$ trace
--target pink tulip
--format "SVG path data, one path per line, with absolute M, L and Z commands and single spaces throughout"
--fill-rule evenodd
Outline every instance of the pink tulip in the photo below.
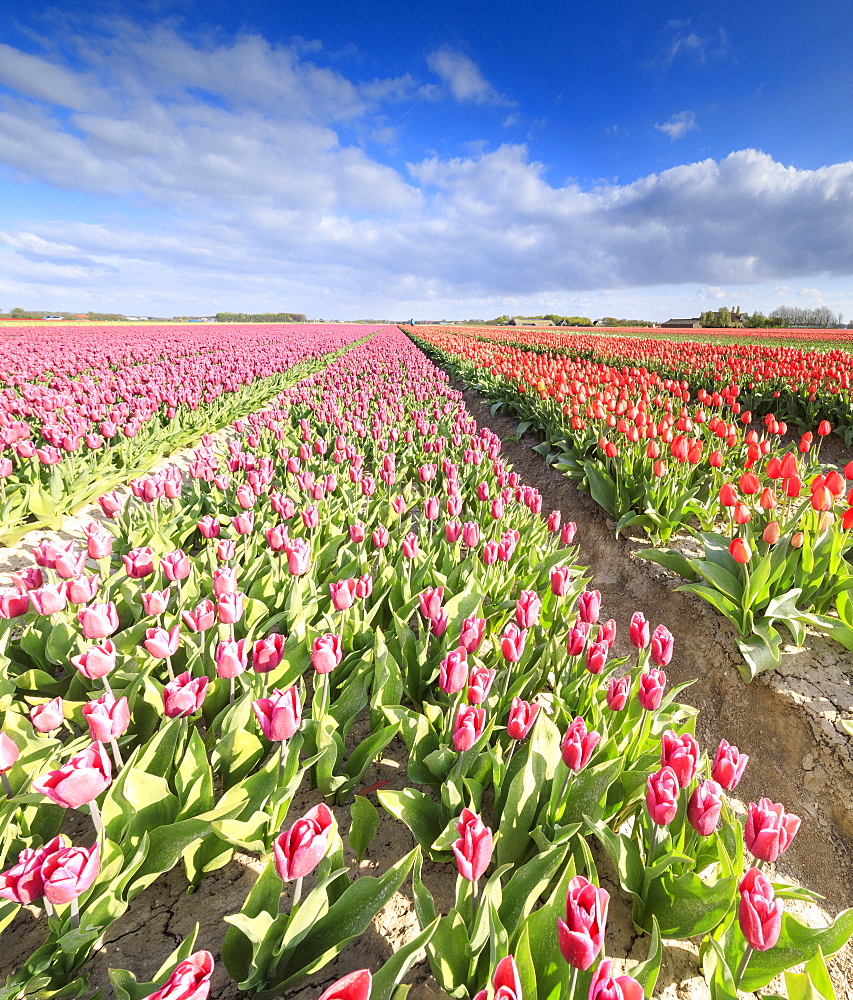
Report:
M 586 655 L 586 669 L 592 674 L 596 675 L 601 673 L 606 663 L 610 647 L 606 641 L 595 641 L 587 648 Z
M 97 522 L 91 522 L 89 526 L 85 529 L 87 536 L 87 553 L 90 558 L 98 560 L 106 558 L 110 556 L 113 550 L 114 539 L 111 533 L 97 525 Z
M 631 976 L 625 975 L 615 977 L 611 976 L 612 960 L 604 959 L 600 963 L 591 981 L 587 1000 L 644 1000 L 645 995 L 643 988 L 639 982 Z
M 672 635 L 666 627 L 662 625 L 658 625 L 652 635 L 650 646 L 650 654 L 652 662 L 659 667 L 663 667 L 669 664 L 673 654 L 674 640 Z
M 492 981 L 492 1000 L 522 1000 L 522 991 L 519 973 L 515 960 L 511 954 L 502 959 L 496 966 Z M 473 1000 L 488 1000 L 489 992 L 485 988 L 474 995 Z
M 218 521 L 210 515 L 205 515 L 197 524 L 198 529 L 204 538 L 209 539 L 218 537 L 221 531 L 221 527 Z
M 364 574 L 356 580 L 355 593 L 356 598 L 363 600 L 369 597 L 373 591 L 373 577 L 369 574 Z
M 459 705 L 454 722 L 453 741 L 455 750 L 460 753 L 469 750 L 483 734 L 485 728 L 486 718 L 485 710 L 472 706 Z
M 0 730 L 0 773 L 4 774 L 12 768 L 16 762 L 20 754 L 20 750 L 16 743 L 5 733 Z
M 300 538 L 295 538 L 284 548 L 288 559 L 288 568 L 290 575 L 297 576 L 301 576 L 308 572 L 310 562 L 311 548 L 308 542 Z
M 199 951 L 178 964 L 166 982 L 160 989 L 144 998 L 142 1000 L 206 1000 L 210 990 L 210 979 L 213 971 L 214 963 L 211 953 L 207 951 Z
M 564 958 L 571 967 L 583 971 L 589 969 L 603 946 L 610 898 L 608 891 L 596 887 L 582 876 L 575 876 L 570 880 L 566 900 L 566 920 L 558 918 L 557 925 L 559 946 Z
M 665 766 L 647 778 L 646 806 L 653 822 L 658 825 L 668 825 L 674 818 L 677 812 L 680 789 L 678 777 L 673 769 L 669 766 Z
M 626 675 L 621 677 L 611 679 L 608 686 L 607 696 L 607 703 L 611 711 L 621 711 L 625 708 L 630 690 L 631 678 Z
M 280 663 L 283 657 L 285 636 L 274 633 L 265 638 L 256 640 L 252 649 L 252 659 L 253 669 L 258 673 L 265 673 L 274 670 Z
M 193 611 L 189 611 L 185 610 L 181 612 L 182 619 L 191 631 L 198 633 L 205 631 L 214 625 L 216 618 L 216 613 L 214 603 L 209 599 L 205 599 L 200 602 Z
M 318 1000 L 369 1000 L 372 983 L 371 972 L 367 969 L 362 969 L 351 973 L 336 981 L 322 993 Z
M 0 588 L 0 619 L 9 620 L 25 615 L 30 607 L 30 602 L 27 589 L 14 588 Z
M 453 845 L 453 851 L 456 858 L 459 874 L 468 881 L 475 882 L 482 876 L 491 861 L 493 850 L 493 838 L 491 829 L 485 826 L 480 818 L 470 809 L 464 808 L 457 825 L 460 837 Z
M 666 682 L 666 676 L 663 671 L 652 668 L 646 673 L 641 674 L 638 693 L 638 697 L 641 705 L 646 711 L 654 711 L 660 706 Z
M 525 629 L 533 627 L 538 621 L 541 608 L 541 601 L 535 591 L 522 591 L 516 603 L 516 620 L 519 626 Z
M 569 589 L 571 582 L 571 568 L 566 565 L 562 564 L 552 568 L 550 574 L 550 581 L 552 593 L 556 596 L 565 596 Z
M 567 652 L 572 656 L 579 656 L 584 650 L 589 636 L 590 628 L 589 624 L 579 620 L 574 626 L 569 629 L 567 637 Z
M 381 525 L 379 528 L 372 532 L 372 541 L 375 548 L 382 549 L 386 547 L 390 540 L 390 535 L 388 529 Z
M 84 637 L 88 639 L 94 639 L 105 638 L 113 634 L 119 626 L 119 620 L 115 603 L 111 601 L 106 604 L 96 604 L 80 609 L 77 614 L 77 618 L 81 625 Z
M 597 631 L 596 641 L 606 643 L 609 650 L 614 645 L 616 636 L 616 624 L 614 619 L 610 619 L 603 623 L 599 623 Z
M 42 862 L 41 872 L 44 888 L 44 894 L 48 901 L 55 906 L 67 903 L 81 895 L 93 884 L 100 871 L 100 862 L 99 849 L 97 843 L 88 850 L 76 847 L 66 847 L 48 855 Z
M 481 705 L 487 697 L 497 673 L 495 669 L 488 669 L 483 666 L 475 666 L 471 670 L 468 680 L 468 690 L 467 694 L 469 705 Z
M 163 614 L 167 609 L 171 592 L 168 587 L 164 589 L 140 594 L 144 612 L 148 616 L 158 616 Z
M 418 539 L 417 535 L 413 532 L 409 532 L 404 536 L 402 543 L 402 552 L 405 558 L 410 559 L 416 558 L 419 552 Z
M 39 732 L 46 734 L 60 728 L 64 721 L 64 709 L 62 697 L 57 697 L 52 700 L 34 707 L 29 714 L 30 720 L 34 728 Z
M 686 788 L 692 780 L 698 766 L 700 751 L 695 739 L 688 733 L 678 736 L 671 730 L 666 730 L 662 736 L 661 763 L 670 767 L 675 771 L 681 787 Z
M 238 591 L 237 568 L 227 566 L 216 569 L 213 574 L 213 589 L 214 595 L 218 598 L 222 597 L 227 594 L 233 594 Z
M 595 624 L 598 620 L 600 611 L 601 595 L 599 591 L 595 590 L 591 591 L 585 591 L 579 595 L 578 602 L 578 610 L 581 621 L 590 624 Z
M 563 763 L 572 771 L 576 772 L 584 768 L 588 763 L 595 748 L 601 740 L 601 734 L 597 731 L 588 731 L 584 719 L 578 716 L 573 721 L 568 728 L 561 743 L 561 751 Z
M 189 558 L 185 552 L 181 549 L 177 549 L 163 556 L 160 562 L 160 568 L 162 569 L 167 580 L 174 582 L 182 580 L 188 577 L 191 571 L 191 564 Z
M 477 618 L 475 613 L 464 619 L 460 627 L 460 632 L 459 645 L 466 649 L 467 653 L 471 654 L 476 652 L 480 645 L 484 635 L 486 623 L 485 619 Z
M 511 704 L 507 726 L 507 733 L 513 740 L 520 741 L 526 739 L 530 732 L 541 707 L 539 704 L 526 702 L 516 695 Z
M 205 697 L 209 679 L 205 676 L 193 678 L 189 672 L 184 672 L 166 685 L 163 691 L 164 714 L 169 718 L 188 716 L 193 714 L 200 709 Z
M 154 571 L 154 554 L 153 549 L 149 546 L 134 549 L 121 557 L 128 577 L 135 579 L 141 579 L 153 573 Z
M 0 875 L 0 897 L 26 905 L 30 904 L 44 896 L 44 880 L 42 872 L 42 866 L 46 858 L 68 847 L 69 843 L 63 835 L 59 835 L 38 849 L 26 848 L 19 853 L 17 863 L 10 869 Z
M 449 616 L 444 610 L 438 615 L 429 619 L 429 625 L 431 634 L 439 639 L 446 631 L 449 624 Z
M 419 607 L 421 615 L 426 619 L 432 619 L 438 616 L 441 612 L 444 593 L 444 588 L 441 586 L 435 588 L 429 587 L 424 591 L 418 595 Z
M 112 693 L 108 692 L 98 699 L 89 702 L 83 705 L 82 710 L 83 715 L 86 720 L 92 740 L 101 743 L 109 742 L 123 735 L 126 731 L 130 722 L 130 717 L 128 701 L 126 696 L 116 700 Z
M 93 600 L 98 592 L 100 584 L 99 578 L 95 575 L 89 576 L 82 575 L 68 580 L 66 584 L 66 595 L 69 603 L 77 605 L 85 604 Z
M 29 590 L 28 595 L 30 603 L 35 611 L 40 615 L 45 616 L 54 614 L 65 609 L 67 605 L 67 597 L 66 584 L 62 582 L 54 585 L 46 585 L 40 588 Z
M 234 593 L 224 593 L 218 599 L 215 606 L 217 616 L 219 623 L 228 625 L 233 624 L 241 620 L 243 614 L 245 601 L 245 595 L 239 592 Z
M 292 686 L 285 691 L 274 689 L 269 697 L 255 700 L 252 705 L 255 716 L 266 738 L 272 742 L 281 742 L 287 740 L 297 732 L 301 723 L 301 704 L 296 686 Z
M 246 639 L 235 640 L 230 639 L 218 642 L 215 651 L 215 657 L 217 676 L 223 679 L 231 679 L 243 673 L 247 667 L 247 651 L 245 647 Z
M 501 637 L 501 649 L 504 659 L 509 663 L 518 662 L 521 658 L 525 648 L 527 633 L 526 629 L 521 629 L 513 623 L 508 623 L 505 627 Z
M 341 636 L 336 634 L 327 633 L 316 638 L 313 643 L 311 658 L 315 671 L 319 674 L 326 674 L 331 672 L 342 660 Z
M 633 646 L 638 649 L 644 649 L 648 645 L 650 640 L 649 631 L 649 624 L 642 612 L 638 611 L 632 615 L 629 627 L 629 637 Z
M 439 670 L 439 686 L 445 694 L 455 694 L 462 690 L 465 685 L 467 677 L 467 652 L 463 647 L 459 647 L 455 650 L 450 652 L 441 662 Z
M 800 818 L 794 814 L 785 813 L 783 805 L 773 802 L 768 798 L 761 798 L 758 804 L 750 802 L 745 830 L 746 845 L 751 854 L 761 861 L 773 863 L 790 845 L 801 824 Z
M 180 627 L 177 623 L 168 633 L 165 629 L 157 627 L 147 629 L 143 643 L 150 655 L 157 659 L 165 659 L 173 655 L 180 646 Z
M 82 805 L 90 802 L 109 786 L 112 780 L 112 764 L 101 742 L 94 742 L 90 747 L 72 757 L 63 767 L 53 770 L 34 780 L 32 784 L 35 791 L 45 795 L 63 808 L 78 808 Z
M 687 809 L 688 820 L 693 828 L 700 836 L 707 837 L 716 830 L 722 807 L 721 787 L 714 780 L 703 780 L 694 790 L 689 799 Z
M 720 743 L 712 765 L 712 777 L 724 790 L 731 791 L 736 788 L 742 776 L 749 759 L 748 755 L 739 752 L 738 748 L 729 744 L 724 738 Z
M 273 847 L 275 868 L 280 878 L 285 882 L 302 878 L 314 870 L 325 855 L 329 837 L 334 825 L 334 818 L 329 808 L 323 802 L 311 809 L 288 830 L 283 832 L 275 839 Z
M 748 871 L 739 885 L 740 901 L 738 912 L 738 921 L 743 934 L 752 949 L 763 952 L 775 946 L 780 936 L 783 911 L 784 907 L 782 900 L 776 899 L 772 885 L 758 868 L 753 867 Z

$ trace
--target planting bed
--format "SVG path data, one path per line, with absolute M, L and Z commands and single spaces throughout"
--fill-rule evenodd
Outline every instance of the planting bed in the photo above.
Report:
M 423 932 L 434 972 L 421 957 L 406 978 L 420 1000 L 450 992 L 463 998 L 486 986 L 509 941 L 518 961 L 525 1000 L 566 1000 L 572 973 L 556 944 L 556 915 L 564 915 L 569 865 L 605 886 L 612 898 L 602 954 L 646 983 L 649 996 L 698 1000 L 711 994 L 699 970 L 700 943 L 716 926 L 726 957 L 743 955 L 744 940 L 723 907 L 692 934 L 668 940 L 655 959 L 654 935 L 636 933 L 630 900 L 604 845 L 621 831 L 622 849 L 661 857 L 662 844 L 687 852 L 672 871 L 689 873 L 698 845 L 682 813 L 653 836 L 643 801 L 646 775 L 661 768 L 661 730 L 694 733 L 711 759 L 721 738 L 737 745 L 751 760 L 722 814 L 726 833 L 712 834 L 697 872 L 736 908 L 739 874 L 753 863 L 749 853 L 726 883 L 725 869 L 740 851 L 746 804 L 767 795 L 803 820 L 778 863 L 779 877 L 823 894 L 822 910 L 805 899 L 786 899 L 786 910 L 816 928 L 841 914 L 833 940 L 824 937 L 837 998 L 853 999 L 850 935 L 851 871 L 853 758 L 841 722 L 852 714 L 851 654 L 819 633 L 807 632 L 803 649 L 783 648 L 780 666 L 747 685 L 739 677 L 733 627 L 694 594 L 677 592 L 673 573 L 635 556 L 649 544 L 641 538 L 616 538 L 614 521 L 532 449 L 540 440 L 529 433 L 514 441 L 518 420 L 490 412 L 483 398 L 458 382 L 450 389 L 395 330 L 386 330 L 241 424 L 164 463 L 159 481 L 183 482 L 175 499 L 132 500 L 119 489 L 114 506 L 134 511 L 108 519 L 96 505 L 65 521 L 59 531 L 26 536 L 0 556 L 0 572 L 28 567 L 37 543 L 78 541 L 91 519 L 112 527 L 116 553 L 153 545 L 156 577 L 124 576 L 116 555 L 103 583 L 119 603 L 121 644 L 112 688 L 132 693 L 135 672 L 152 691 L 121 741 L 124 757 L 168 734 L 213 761 L 212 782 L 184 821 L 198 831 L 166 862 L 144 861 L 150 884 L 112 902 L 115 913 L 88 959 L 70 934 L 67 911 L 57 910 L 66 953 L 83 954 L 66 977 L 89 975 L 67 994 L 146 997 L 126 976 L 109 978 L 108 968 L 129 969 L 141 983 L 153 980 L 168 954 L 200 928 L 194 946 L 215 954 L 211 996 L 228 1000 L 243 994 L 220 958 L 228 917 L 243 911 L 248 937 L 229 931 L 230 971 L 261 996 L 276 980 L 247 976 L 248 940 L 266 934 L 258 912 L 290 908 L 295 883 L 278 881 L 263 855 L 271 844 L 266 814 L 280 830 L 326 800 L 343 838 L 341 859 L 354 875 L 390 876 L 418 840 L 427 857 L 409 863 L 351 946 L 280 987 L 283 994 L 308 1000 L 354 969 L 380 970 Z M 184 627 L 175 667 L 211 679 L 195 725 L 158 723 L 155 702 L 168 679 L 165 659 L 152 659 L 143 646 L 146 625 L 180 625 L 181 591 L 155 565 L 179 543 L 195 554 L 183 598 L 186 611 L 213 589 L 212 569 L 233 569 L 249 600 L 235 621 L 222 612 L 211 633 L 224 641 L 244 637 L 249 669 L 232 680 L 214 662 L 215 643 Z M 253 697 L 303 679 L 303 757 L 322 752 L 315 789 L 307 777 L 294 783 L 289 808 L 260 797 L 252 811 L 224 812 L 224 789 L 242 787 L 254 770 L 276 770 L 250 708 Z M 498 671 L 486 692 L 487 728 L 471 751 L 451 737 L 453 710 L 435 677 L 467 616 L 486 619 L 487 640 L 470 661 Z M 470 919 L 470 883 L 458 877 L 451 846 L 465 804 L 501 830 L 492 867 L 479 879 L 481 946 L 459 972 L 459 931 Z M 662 635 L 651 652 L 672 685 L 695 682 L 646 717 L 633 696 L 623 715 L 605 704 L 606 678 L 628 672 L 633 684 L 653 665 L 627 625 L 637 611 L 675 635 L 671 661 Z M 570 781 L 558 754 L 546 777 L 529 762 L 579 714 L 604 735 Z M 15 974 L 47 937 L 45 914 L 37 901 L 19 909 L 2 935 L 0 974 Z M 601 679 L 565 651 L 565 636 L 579 612 L 606 648 Z M 513 692 L 545 705 L 530 736 L 515 748 L 503 729 Z M 688 897 L 667 905 L 650 879 L 634 919 L 653 932 L 652 914 L 687 925 Z M 109 838 L 127 865 L 134 839 L 133 819 L 117 817 L 108 788 L 100 800 Z M 67 688 L 66 715 L 81 727 L 81 703 L 104 692 L 97 679 L 84 682 L 55 662 Z M 249 649 L 266 634 L 285 638 L 285 656 L 266 684 Z M 95 836 L 85 807 L 67 811 L 63 830 L 75 845 L 89 845 Z M 21 740 L 29 723 L 13 689 L 4 688 L 5 730 Z M 333 487 L 319 491 L 286 465 L 302 445 L 302 470 L 338 477 Z M 98 879 L 81 897 L 81 926 L 111 890 Z M 215 556 L 217 541 L 194 527 L 204 514 L 221 520 L 221 537 L 237 543 Z M 304 576 L 294 570 L 284 524 L 311 552 Z M 169 610 L 141 615 L 141 592 L 168 589 Z M 417 598 L 441 584 L 449 625 Z M 204 483 L 203 466 L 215 457 L 220 476 L 230 460 L 230 482 Z M 548 580 L 553 566 L 565 566 L 567 595 L 559 598 Z M 374 996 L 389 1000 L 396 977 L 386 972 L 374 981 Z M 479 525 L 454 543 L 443 527 L 454 520 Z M 330 636 L 339 636 L 342 654 L 329 674 L 318 671 L 331 653 Z M 364 593 L 335 593 L 328 584 L 369 579 Z M 484 884 L 504 860 L 503 900 Z M 245 903 L 259 876 L 274 902 Z M 68 633 L 68 656 L 91 645 L 73 626 Z M 705 959 L 716 997 L 725 998 L 726 981 Z M 522 805 L 542 794 L 535 833 Z M 29 678 L 16 681 L 29 706 L 40 702 Z M 760 993 L 785 992 L 783 978 L 764 977 Z M 362 769 L 346 766 L 371 739 L 375 741 Z M 27 796 L 20 763 L 10 771 L 17 796 Z M 171 788 L 187 796 L 194 777 L 169 778 Z M 535 879 L 510 881 L 526 865 L 542 864 Z M 289 964 L 291 973 L 312 949 L 310 935 Z M 12 623 L 11 644 L 33 623 L 30 616 Z M 389 527 L 389 543 L 370 546 L 371 532 Z M 28 843 L 21 831 L 10 830 L 4 849 Z M 197 886 L 188 894 L 182 852 Z M 19 808 L 38 809 L 39 797 L 31 792 Z M 236 485 L 262 482 L 252 499 Z M 610 617 L 616 621 L 615 641 L 603 640 Z M 454 494 L 461 498 L 459 514 L 444 511 Z M 585 997 L 590 973 L 581 972 L 579 994 Z M 413 788 L 425 804 L 405 806 Z M 18 656 L 9 669 L 13 678 L 26 661 Z M 539 595 L 529 608 L 519 589 Z M 65 736 L 76 752 L 88 741 Z M 816 964 L 812 979 L 828 995 Z M 443 440 L 433 456 L 421 446 Z M 316 906 L 316 889 L 300 905 Z M 340 878 L 330 903 L 347 887 Z M 619 768 L 632 761 L 637 778 Z M 364 524 L 364 542 L 350 530 Z M 68 759 L 57 744 L 52 759 Z

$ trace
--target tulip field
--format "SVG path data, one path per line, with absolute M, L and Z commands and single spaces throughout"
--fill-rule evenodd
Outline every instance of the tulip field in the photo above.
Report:
M 796 386 L 794 358 L 726 348 L 704 354 L 582 337 L 577 354 L 536 332 L 417 330 L 416 342 L 394 326 L 312 325 L 97 331 L 13 331 L 1 356 L 2 531 L 8 544 L 93 500 L 76 535 L 43 537 L 0 589 L 0 955 L 9 955 L 26 922 L 38 926 L 38 941 L 10 970 L 0 997 L 180 1000 L 308 995 L 325 1000 L 404 1000 L 412 975 L 429 967 L 434 994 L 469 1000 L 633 1000 L 656 997 L 666 944 L 689 941 L 712 1000 L 757 996 L 834 1000 L 831 961 L 853 937 L 853 909 L 816 923 L 801 916 L 821 888 L 786 881 L 775 866 L 809 820 L 768 786 L 753 802 L 737 798 L 752 748 L 699 744 L 696 714 L 667 676 L 680 639 L 647 608 L 615 622 L 577 553 L 578 530 L 505 460 L 501 438 L 476 422 L 436 359 L 543 436 L 541 455 L 581 482 L 623 527 L 641 528 L 656 545 L 647 555 L 686 577 L 686 586 L 736 624 L 747 677 L 774 666 L 782 624 L 795 642 L 808 626 L 853 649 L 850 550 L 853 468 L 820 464 L 823 433 L 850 428 L 849 369 L 833 350 Z M 198 893 L 217 872 L 249 859 L 260 874 L 215 934 L 197 929 L 179 940 L 145 936 L 146 967 L 110 968 L 108 984 L 92 977 L 106 935 L 170 880 Z M 370 968 L 345 968 L 348 952 L 389 904 L 403 900 L 413 915 L 412 932 Z M 630 956 L 607 954 L 608 917 L 618 905 L 627 909 L 636 941 Z M 406 836 L 407 847 L 366 875 L 361 865 L 383 853 L 378 830 L 390 822 Z M 698 532 L 702 555 L 665 546 L 688 526 Z M 400 781 L 374 781 L 371 768 L 385 758 L 399 764 Z M 800 425 L 799 445 L 783 444 L 786 423 Z M 186 469 L 165 456 L 190 449 Z
M 586 335 L 568 336 L 556 331 L 457 330 L 418 328 L 418 338 L 493 402 L 493 412 L 506 407 L 521 419 L 520 430 L 532 428 L 544 438 L 537 450 L 566 475 L 578 480 L 622 529 L 644 532 L 652 545 L 644 555 L 685 578 L 684 588 L 707 600 L 736 627 L 745 680 L 778 665 L 783 640 L 800 646 L 807 626 L 823 632 L 848 650 L 853 650 L 853 540 L 853 460 L 842 466 L 821 462 L 822 440 L 833 433 L 853 443 L 852 355 L 844 351 L 808 352 L 799 349 Z M 688 554 L 669 542 L 689 532 L 702 551 Z

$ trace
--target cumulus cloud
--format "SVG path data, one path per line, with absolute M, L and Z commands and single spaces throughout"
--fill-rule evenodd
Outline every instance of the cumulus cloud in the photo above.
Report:
M 359 129 L 375 143 L 395 141 L 394 130 L 416 102 L 422 85 L 412 76 L 358 82 L 314 63 L 305 46 L 274 47 L 254 35 L 223 43 L 188 41 L 166 24 L 144 38 L 133 26 L 119 26 L 112 43 L 81 40 L 80 71 L 61 66 L 73 107 L 25 82 L 22 70 L 0 106 L 0 163 L 18 178 L 104 198 L 100 218 L 90 211 L 91 223 L 21 218 L 0 235 L 0 292 L 24 301 L 28 288 L 57 289 L 58 303 L 159 314 L 233 308 L 291 308 L 317 315 L 371 315 L 378 303 L 398 304 L 410 316 L 413 303 L 508 303 L 578 300 L 590 291 L 688 285 L 712 300 L 740 285 L 814 287 L 814 275 L 853 275 L 853 161 L 800 171 L 752 148 L 672 168 L 628 183 L 555 184 L 525 144 L 469 145 L 462 156 L 417 155 L 401 170 L 382 162 L 352 138 Z M 441 83 L 458 101 L 495 101 L 477 68 L 467 67 L 468 77 L 446 70 Z
M 483 76 L 477 65 L 467 56 L 457 50 L 444 46 L 432 52 L 427 58 L 427 65 L 440 79 L 453 98 L 461 103 L 508 105 L 513 103 L 497 91 Z
M 665 123 L 655 123 L 654 128 L 667 134 L 671 140 L 679 139 L 688 132 L 694 130 L 698 129 L 695 112 L 685 110 L 672 115 Z

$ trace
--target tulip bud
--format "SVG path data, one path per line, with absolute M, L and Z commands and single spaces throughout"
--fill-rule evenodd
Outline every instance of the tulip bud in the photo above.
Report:
M 213 957 L 209 951 L 198 951 L 179 963 L 162 987 L 142 1000 L 207 1000 L 210 989 L 210 980 L 214 965 Z
M 467 651 L 461 646 L 449 653 L 441 662 L 439 670 L 439 686 L 445 694 L 455 694 L 462 690 L 465 685 L 467 674 Z
M 674 638 L 667 628 L 662 625 L 658 625 L 652 635 L 650 645 L 650 657 L 653 663 L 658 667 L 663 667 L 668 665 L 672 658 L 674 646 Z
M 509 623 L 505 627 L 501 637 L 501 650 L 505 660 L 509 663 L 519 662 L 523 654 L 526 642 L 527 630 L 521 629 L 513 623 Z
M 566 901 L 566 920 L 558 918 L 557 925 L 559 946 L 564 958 L 571 967 L 583 971 L 589 970 L 603 946 L 610 898 L 609 894 L 605 889 L 597 888 L 582 876 L 574 876 L 569 883 Z
M 36 706 L 29 713 L 30 721 L 35 729 L 44 734 L 51 732 L 59 728 L 64 723 L 64 711 L 63 700 L 60 696 Z
M 270 672 L 279 665 L 283 657 L 285 638 L 281 634 L 273 633 L 265 638 L 256 640 L 252 649 L 252 661 L 255 672 L 260 673 Z
M 455 750 L 460 753 L 470 749 L 482 735 L 485 729 L 486 717 L 485 710 L 472 706 L 463 706 L 458 708 L 454 722 L 453 741 Z
M 460 837 L 453 845 L 453 851 L 456 858 L 459 874 L 468 881 L 475 882 L 482 876 L 491 861 L 493 850 L 493 839 L 492 832 L 472 810 L 464 808 L 457 826 Z
M 526 702 L 516 695 L 511 704 L 507 726 L 507 733 L 513 740 L 520 741 L 526 739 L 530 732 L 541 707 L 539 704 Z
M 661 764 L 672 768 L 678 778 L 680 786 L 684 788 L 688 786 L 695 775 L 698 764 L 700 752 L 695 739 L 688 733 L 678 736 L 671 730 L 666 730 L 662 736 Z
M 273 847 L 275 868 L 283 882 L 293 881 L 309 874 L 315 869 L 325 855 L 330 835 L 335 825 L 333 814 L 325 803 L 320 803 L 295 822 L 289 830 L 283 832 L 275 839 Z
M 112 778 L 112 764 L 101 742 L 95 742 L 85 750 L 75 755 L 62 767 L 51 771 L 33 781 L 32 786 L 35 791 L 45 795 L 63 808 L 77 808 L 93 800 L 110 785 Z
M 739 885 L 740 901 L 738 912 L 738 921 L 742 932 L 749 946 L 757 951 L 765 951 L 775 946 L 780 936 L 783 910 L 783 900 L 776 899 L 772 885 L 758 868 L 753 867 L 748 871 Z
M 601 596 L 600 591 L 595 590 L 582 592 L 578 599 L 578 609 L 581 621 L 590 624 L 595 624 L 598 620 L 600 610 Z
M 193 678 L 189 672 L 184 672 L 166 685 L 163 691 L 164 714 L 169 718 L 188 716 L 193 714 L 200 709 L 205 697 L 209 679 L 205 676 Z
M 751 854 L 759 860 L 771 863 L 776 861 L 779 855 L 787 849 L 799 829 L 801 821 L 797 815 L 785 813 L 783 805 L 773 802 L 768 798 L 761 798 L 758 803 L 748 803 L 748 813 L 745 831 L 746 845 Z
M 630 677 L 626 675 L 618 678 L 611 679 L 608 687 L 607 696 L 607 703 L 609 708 L 613 711 L 620 711 L 625 708 L 630 690 Z
M 677 812 L 680 787 L 677 775 L 671 767 L 665 766 L 647 778 L 646 804 L 648 812 L 653 822 L 658 825 L 668 825 L 674 818 Z
M 296 686 L 292 686 L 285 691 L 274 689 L 269 697 L 255 700 L 252 705 L 253 711 L 265 737 L 272 742 L 281 742 L 287 740 L 297 732 L 301 723 L 301 704 Z
M 649 624 L 642 612 L 638 611 L 632 615 L 629 627 L 629 637 L 633 646 L 638 649 L 643 649 L 647 647 L 650 641 L 649 632 Z
M 594 730 L 589 732 L 584 721 L 579 715 L 572 722 L 564 735 L 561 745 L 561 754 L 563 762 L 571 771 L 579 771 L 587 765 L 595 748 L 601 740 L 601 734 Z
M 316 638 L 313 643 L 311 658 L 316 673 L 323 674 L 331 672 L 342 661 L 341 637 L 336 634 L 327 633 Z
M 710 836 L 717 828 L 722 807 L 721 787 L 714 780 L 703 780 L 694 790 L 688 802 L 687 811 L 688 820 L 695 831 L 702 837 Z

